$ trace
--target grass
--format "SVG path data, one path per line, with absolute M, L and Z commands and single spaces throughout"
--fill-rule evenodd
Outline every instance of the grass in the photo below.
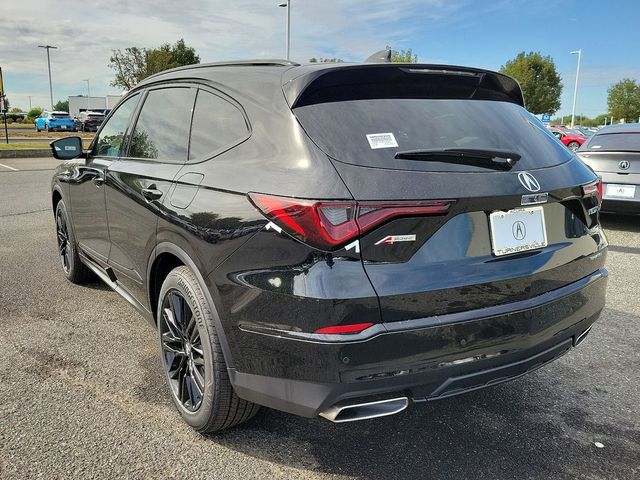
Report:
M 0 145 L 0 150 L 12 150 L 35 149 L 40 149 L 49 150 L 50 148 L 47 142 L 19 142 L 6 144 L 3 141 Z M 83 141 L 83 146 L 86 150 L 91 142 L 87 141 Z

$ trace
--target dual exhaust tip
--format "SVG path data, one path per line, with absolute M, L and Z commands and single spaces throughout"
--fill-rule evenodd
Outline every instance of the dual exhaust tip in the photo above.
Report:
M 409 404 L 409 400 L 406 396 L 396 398 L 382 400 L 363 403 L 340 405 L 335 405 L 320 413 L 319 415 L 334 423 L 339 423 L 348 422 L 371 419 L 395 414 L 405 410 Z

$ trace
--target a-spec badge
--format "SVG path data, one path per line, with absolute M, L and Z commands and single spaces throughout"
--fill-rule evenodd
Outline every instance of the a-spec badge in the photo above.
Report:
M 538 193 L 534 194 L 530 194 L 522 195 L 521 201 L 521 205 L 534 205 L 538 204 L 547 203 L 548 199 L 548 193 Z
M 388 245 L 400 242 L 412 242 L 416 241 L 416 234 L 410 235 L 389 235 L 379 240 L 375 245 L 386 244 Z

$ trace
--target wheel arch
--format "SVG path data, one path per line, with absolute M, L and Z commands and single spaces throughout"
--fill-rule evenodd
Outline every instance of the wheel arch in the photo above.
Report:
M 54 213 L 60 200 L 62 200 L 62 193 L 61 189 L 58 185 L 54 185 L 51 198 L 52 202 L 52 208 Z
M 170 271 L 180 265 L 187 266 L 194 274 L 197 279 L 207 301 L 213 318 L 217 334 L 220 340 L 226 364 L 230 368 L 235 368 L 225 330 L 222 324 L 218 310 L 205 280 L 196 263 L 184 249 L 170 242 L 160 242 L 154 249 L 151 255 L 147 270 L 147 291 L 148 301 L 155 324 L 157 325 L 157 310 L 158 296 L 162 283 Z

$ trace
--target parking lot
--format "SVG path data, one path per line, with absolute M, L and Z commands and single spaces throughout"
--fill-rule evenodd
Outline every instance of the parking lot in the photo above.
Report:
M 418 405 L 396 416 L 364 422 L 333 424 L 321 419 L 306 419 L 264 409 L 250 423 L 215 436 L 202 436 L 192 431 L 180 418 L 167 393 L 159 363 L 156 335 L 139 314 L 115 293 L 98 282 L 82 287 L 69 284 L 60 272 L 48 191 L 54 159 L 1 159 L 0 170 L 0 478 L 245 478 L 370 478 L 374 479 L 459 478 L 632 479 L 640 476 L 640 218 L 605 216 L 603 220 L 610 244 L 608 262 L 610 273 L 607 307 L 584 344 L 556 362 L 517 381 L 444 401 Z

